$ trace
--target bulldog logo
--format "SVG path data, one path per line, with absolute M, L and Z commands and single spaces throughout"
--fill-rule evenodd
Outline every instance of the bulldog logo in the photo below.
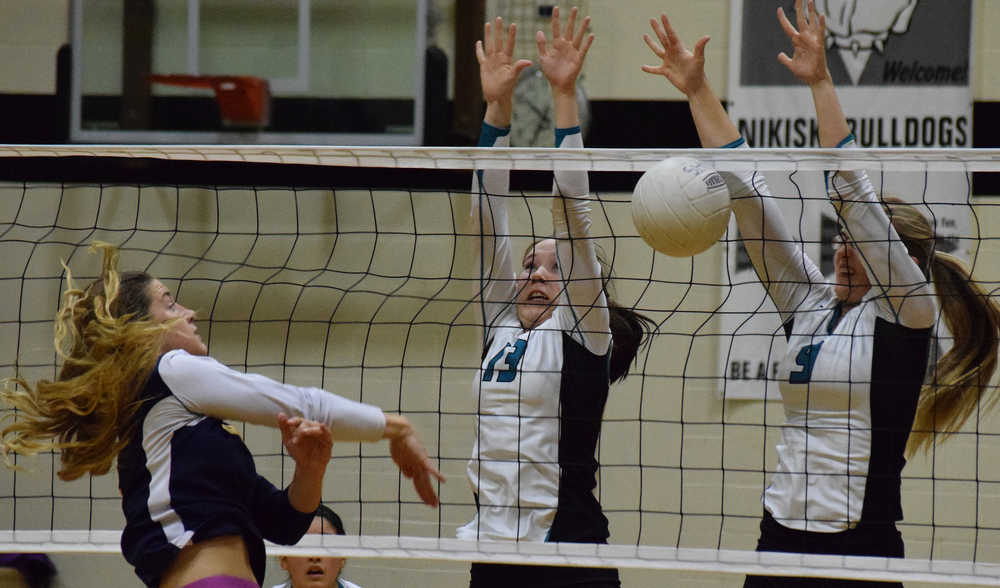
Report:
M 814 0 L 817 11 L 825 15 L 827 27 L 826 43 L 828 48 L 836 46 L 853 83 L 857 85 L 873 51 L 884 53 L 885 45 L 890 33 L 902 34 L 907 31 L 918 0 Z

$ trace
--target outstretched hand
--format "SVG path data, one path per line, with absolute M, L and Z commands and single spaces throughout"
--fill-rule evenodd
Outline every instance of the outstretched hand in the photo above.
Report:
M 683 94 L 690 96 L 702 88 L 706 80 L 704 71 L 705 47 L 710 39 L 706 35 L 696 42 L 693 52 L 687 49 L 677 36 L 665 14 L 660 14 L 660 20 L 651 17 L 650 24 L 660 43 L 653 41 L 648 34 L 643 34 L 643 39 L 657 57 L 661 58 L 661 65 L 643 65 L 641 69 L 647 73 L 664 76 Z
M 444 482 L 445 478 L 433 464 L 427 454 L 426 450 L 406 418 L 398 415 L 386 415 L 387 419 L 386 435 L 389 439 L 390 454 L 404 476 L 413 480 L 414 486 L 418 495 L 425 504 L 432 507 L 438 507 L 438 499 L 433 487 L 432 478 L 436 478 L 439 482 Z
M 559 8 L 555 5 L 552 12 L 551 30 L 552 38 L 550 42 L 542 30 L 536 33 L 536 41 L 538 46 L 540 67 L 555 93 L 575 95 L 575 85 L 588 51 L 594 40 L 594 34 L 587 34 L 591 17 L 585 17 L 579 28 L 576 28 L 577 8 L 572 8 L 564 29 L 560 23 Z
M 796 0 L 795 4 L 797 28 L 790 23 L 781 6 L 776 10 L 780 25 L 793 44 L 793 56 L 789 57 L 784 51 L 778 55 L 779 62 L 789 69 L 793 75 L 801 81 L 810 85 L 829 79 L 830 75 L 827 66 L 825 51 L 826 24 L 824 15 L 817 13 L 813 0 L 808 0 L 808 12 L 803 10 L 802 0 Z
M 296 463 L 297 468 L 323 472 L 330 460 L 333 442 L 331 431 L 326 425 L 299 417 L 289 417 L 284 414 L 278 414 L 278 424 L 282 437 L 282 442 L 288 453 Z
M 480 66 L 480 75 L 483 94 L 486 102 L 510 101 L 520 72 L 531 65 L 531 61 L 524 59 L 514 61 L 513 56 L 516 34 L 516 24 L 510 24 L 507 30 L 505 39 L 502 17 L 497 17 L 494 23 L 486 22 L 484 29 L 484 39 L 476 42 L 476 56 Z

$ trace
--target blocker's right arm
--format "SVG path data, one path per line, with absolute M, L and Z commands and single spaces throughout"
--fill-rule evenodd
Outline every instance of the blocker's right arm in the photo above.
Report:
M 811 289 L 824 282 L 822 274 L 805 254 L 785 225 L 779 208 L 772 198 L 762 174 L 750 171 L 738 173 L 722 173 L 730 192 L 731 204 L 745 248 L 759 277 L 782 316 L 782 322 L 786 321 L 802 302 Z M 745 147 L 745 143 L 708 81 L 704 71 L 704 50 L 710 37 L 702 37 L 695 45 L 693 52 L 688 50 L 674 32 L 666 15 L 661 14 L 659 20 L 651 18 L 650 23 L 658 42 L 646 34 L 642 38 L 662 63 L 655 65 L 643 65 L 641 69 L 647 73 L 663 76 L 687 97 L 702 148 Z
M 516 284 L 510 242 L 506 199 L 509 192 L 509 169 L 491 169 L 474 171 L 472 187 L 472 205 L 469 218 L 471 232 L 482 234 L 480 256 L 480 276 L 484 281 L 481 291 L 484 324 L 488 328 L 516 295 Z M 517 26 L 512 23 L 504 33 L 503 20 L 499 17 L 493 22 L 486 22 L 484 29 L 484 40 L 476 42 L 476 55 L 479 63 L 482 88 L 487 107 L 479 143 L 480 147 L 508 147 L 514 85 L 520 72 L 532 63 L 527 60 L 514 61 L 513 56 Z

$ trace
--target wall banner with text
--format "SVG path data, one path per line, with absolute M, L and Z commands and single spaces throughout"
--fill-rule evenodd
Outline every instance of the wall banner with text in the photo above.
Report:
M 825 15 L 827 27 L 827 61 L 842 104 L 860 148 L 963 148 L 972 146 L 971 34 L 972 20 L 971 0 L 815 0 L 817 11 Z M 751 147 L 787 148 L 819 148 L 818 132 L 811 94 L 776 58 L 781 51 L 792 56 L 792 45 L 779 24 L 775 11 L 782 6 L 791 23 L 796 23 L 794 0 L 732 0 L 728 97 L 729 115 Z M 740 245 L 734 220 L 731 225 L 726 279 L 734 286 L 721 310 L 722 332 L 733 335 L 720 343 L 719 355 L 724 377 L 720 393 L 728 399 L 779 399 L 775 368 L 785 354 L 783 330 L 777 314 Z M 879 195 L 899 197 L 921 205 L 924 214 L 935 221 L 940 249 L 967 259 L 974 240 L 969 206 L 971 191 L 969 174 L 957 172 L 868 172 Z M 826 196 L 822 173 L 806 172 L 791 174 L 769 172 L 766 180 L 780 203 L 786 222 L 801 240 L 805 251 L 827 276 L 832 274 L 832 240 L 837 228 L 835 213 Z

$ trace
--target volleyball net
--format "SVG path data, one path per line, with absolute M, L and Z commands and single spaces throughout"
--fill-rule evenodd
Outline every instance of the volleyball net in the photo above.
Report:
M 116 146 L 0 147 L 0 293 L 0 376 L 54 378 L 53 320 L 65 282 L 63 259 L 81 283 L 97 275 L 100 258 L 85 253 L 90 242 L 105 241 L 121 247 L 121 268 L 145 270 L 160 278 L 185 306 L 199 310 L 199 331 L 221 363 L 297 385 L 316 386 L 408 416 L 449 481 L 440 486 L 441 508 L 425 508 L 393 465 L 386 446 L 335 443 L 323 495 L 357 537 L 306 538 L 301 547 L 271 549 L 274 554 L 321 552 L 351 556 L 573 565 L 904 580 L 1000 585 L 1000 450 L 1000 415 L 979 410 L 949 441 L 911 460 L 902 473 L 906 560 L 754 553 L 764 490 L 776 465 L 774 450 L 785 422 L 772 367 L 785 342 L 779 319 L 742 252 L 734 224 L 717 246 L 691 259 L 657 255 L 638 237 L 630 217 L 631 187 L 644 169 L 672 154 L 696 157 L 723 171 L 764 171 L 788 223 L 822 271 L 830 273 L 836 222 L 822 183 L 826 169 L 868 169 L 878 192 L 914 202 L 936 224 L 940 248 L 966 259 L 982 288 L 993 294 L 1000 280 L 1000 200 L 975 194 L 973 179 L 986 186 L 1000 168 L 1000 152 L 978 150 L 561 150 L 523 149 Z M 551 233 L 551 169 L 589 169 L 594 196 L 592 233 L 611 268 L 614 300 L 653 319 L 658 326 L 625 381 L 611 388 L 600 439 L 598 497 L 611 526 L 610 545 L 457 541 L 454 530 L 472 519 L 476 503 L 465 479 L 478 403 L 474 381 L 481 359 L 478 238 L 468 222 L 472 169 L 514 169 L 508 205 L 514 252 Z M 0 470 L 0 551 L 116 552 L 123 523 L 115 474 L 63 483 L 56 476 L 58 455 L 17 459 L 20 471 Z M 276 430 L 244 425 L 241 433 L 262 474 L 277 485 L 288 485 L 293 469 Z M 943 347 L 951 336 L 937 332 Z

